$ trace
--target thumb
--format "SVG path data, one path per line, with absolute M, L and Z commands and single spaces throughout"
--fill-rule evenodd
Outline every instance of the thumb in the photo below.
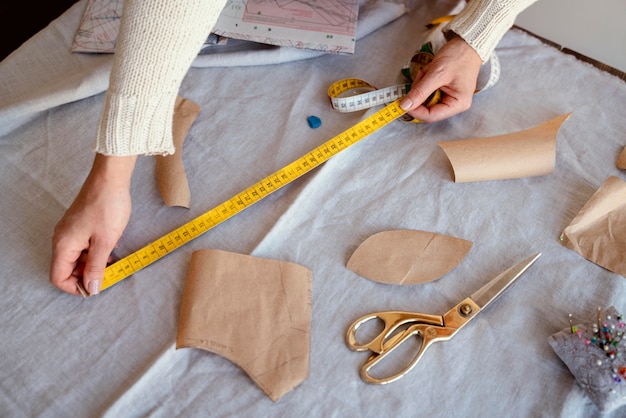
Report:
M 90 247 L 88 251 L 83 276 L 83 283 L 90 296 L 98 294 L 100 292 L 104 276 L 104 272 L 113 249 L 108 246 L 102 245 L 94 242 Z
M 441 83 L 434 77 L 430 76 L 424 76 L 418 81 L 414 82 L 411 88 L 400 103 L 400 106 L 404 111 L 409 112 L 414 110 L 423 105 L 428 106 L 434 93 L 441 87 Z

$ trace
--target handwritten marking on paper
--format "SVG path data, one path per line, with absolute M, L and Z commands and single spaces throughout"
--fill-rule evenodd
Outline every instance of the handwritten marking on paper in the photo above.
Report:
M 199 339 L 187 338 L 184 345 L 188 345 L 201 346 L 213 350 L 225 353 L 234 353 L 235 351 L 233 347 L 216 341 L 210 340 Z

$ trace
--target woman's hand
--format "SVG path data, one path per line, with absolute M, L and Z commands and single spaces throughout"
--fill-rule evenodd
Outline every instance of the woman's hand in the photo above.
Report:
M 82 281 L 81 285 L 92 295 L 99 293 L 104 275 L 104 271 L 111 258 L 111 254 L 128 223 L 131 211 L 130 182 L 137 156 L 115 157 L 96 154 L 92 168 L 84 184 L 76 198 L 57 225 L 53 237 L 53 247 L 50 274 L 50 282 L 62 290 L 71 294 L 80 295 L 77 285 Z
M 414 81 L 411 89 L 400 104 L 401 108 L 415 118 L 428 123 L 432 123 L 445 119 L 469 109 L 476 88 L 478 76 L 482 62 L 480 57 L 471 46 L 466 43 L 463 39 L 455 35 L 435 55 L 434 59 L 419 73 Z M 432 93 L 438 89 L 443 93 L 441 102 L 427 108 L 423 104 Z

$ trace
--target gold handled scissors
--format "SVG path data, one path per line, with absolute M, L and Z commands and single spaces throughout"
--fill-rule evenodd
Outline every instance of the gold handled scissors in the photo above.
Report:
M 365 382 L 375 384 L 386 384 L 400 379 L 414 367 L 427 349 L 435 342 L 449 340 L 466 324 L 487 306 L 512 286 L 515 281 L 526 272 L 529 267 L 540 257 L 541 252 L 528 258 L 503 272 L 470 296 L 453 307 L 443 316 L 401 311 L 386 311 L 373 313 L 363 316 L 355 321 L 348 329 L 346 336 L 346 342 L 349 348 L 354 351 L 371 351 L 372 353 L 360 370 L 360 376 Z M 371 375 L 370 370 L 406 341 L 413 336 L 421 337 L 421 343 L 415 357 L 409 361 L 408 365 L 397 372 L 393 372 L 386 377 L 378 378 Z M 376 319 L 382 322 L 383 330 L 368 342 L 360 343 L 357 338 L 357 330 L 365 323 Z

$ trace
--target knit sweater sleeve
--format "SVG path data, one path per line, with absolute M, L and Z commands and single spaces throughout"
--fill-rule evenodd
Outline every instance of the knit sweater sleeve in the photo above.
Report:
M 470 0 L 466 7 L 449 23 L 445 30 L 454 32 L 467 42 L 476 51 L 483 61 L 487 60 L 503 36 L 512 26 L 518 14 L 537 0 Z
M 172 134 L 172 120 L 175 101 L 182 80 L 218 18 L 227 0 L 125 0 L 109 84 L 99 125 L 96 134 L 95 151 L 102 154 L 120 156 L 146 154 L 158 154 L 165 155 L 174 153 Z

